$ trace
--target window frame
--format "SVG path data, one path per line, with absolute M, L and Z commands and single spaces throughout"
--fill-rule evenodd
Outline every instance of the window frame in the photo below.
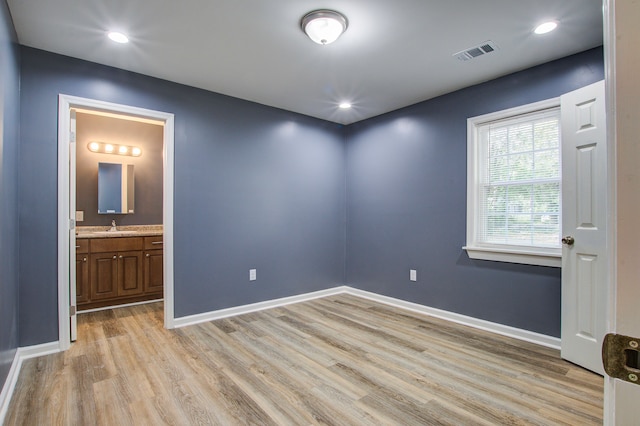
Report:
M 481 168 L 480 154 L 482 150 L 480 136 L 480 127 L 492 122 L 517 118 L 522 115 L 536 113 L 543 113 L 560 108 L 560 97 L 550 99 L 478 116 L 467 119 L 467 227 L 466 244 L 463 248 L 471 259 L 476 259 L 534 265 L 554 267 L 561 267 L 562 259 L 562 248 L 549 248 L 488 243 L 478 241 L 476 237 L 481 226 L 479 210 L 480 206 L 479 191 Z M 562 222 L 562 210 L 560 216 L 560 226 Z M 562 154 L 562 146 L 560 146 L 560 157 Z

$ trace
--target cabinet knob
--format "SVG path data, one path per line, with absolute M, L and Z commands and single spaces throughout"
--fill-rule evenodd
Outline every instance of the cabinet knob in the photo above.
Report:
M 115 255 L 114 254 L 113 259 L 116 259 L 118 257 Z
M 146 257 L 150 257 L 150 254 L 148 253 L 147 252 Z
M 85 256 L 83 259 L 83 262 L 86 262 L 87 260 L 87 259 Z
M 118 257 L 121 259 L 124 257 L 121 255 Z

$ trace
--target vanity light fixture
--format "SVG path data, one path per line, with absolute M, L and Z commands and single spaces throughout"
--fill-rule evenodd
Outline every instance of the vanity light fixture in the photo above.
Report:
M 549 21 L 543 23 L 539 25 L 534 29 L 534 33 L 540 35 L 548 33 L 556 29 L 558 25 L 558 21 Z
M 346 17 L 337 11 L 323 9 L 310 12 L 303 17 L 300 24 L 302 29 L 313 42 L 324 45 L 332 43 L 339 38 L 341 34 L 345 32 L 348 26 L 348 22 Z
M 137 157 L 142 154 L 141 148 L 132 146 L 92 141 L 87 146 L 90 151 L 96 153 L 101 153 L 132 156 Z

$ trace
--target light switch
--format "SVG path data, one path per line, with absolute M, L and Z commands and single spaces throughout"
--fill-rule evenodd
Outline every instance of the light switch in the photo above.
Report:
M 84 211 L 76 211 L 75 214 L 75 218 L 76 222 L 82 222 L 84 219 Z
M 410 269 L 410 281 L 416 282 L 417 280 L 417 270 Z
M 255 269 L 250 269 L 249 272 L 249 280 L 251 281 L 255 281 L 257 278 L 257 270 Z

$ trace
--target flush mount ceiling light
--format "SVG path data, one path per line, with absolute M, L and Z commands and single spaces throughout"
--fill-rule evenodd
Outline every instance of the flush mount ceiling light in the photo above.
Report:
M 348 28 L 348 22 L 345 16 L 338 12 L 330 10 L 322 9 L 310 12 L 303 17 L 301 21 L 301 27 L 310 39 L 316 43 L 324 45 L 329 44 L 337 40 L 340 36 Z
M 117 32 L 113 31 L 108 33 L 108 36 L 112 41 L 123 44 L 128 43 L 129 41 L 128 37 L 124 34 L 120 32 Z
M 353 106 L 351 104 L 347 102 L 342 102 L 344 103 L 340 103 L 339 106 L 340 109 L 349 109 Z
M 543 23 L 539 25 L 534 29 L 534 33 L 539 35 L 548 33 L 556 29 L 558 25 L 558 21 L 549 21 Z

